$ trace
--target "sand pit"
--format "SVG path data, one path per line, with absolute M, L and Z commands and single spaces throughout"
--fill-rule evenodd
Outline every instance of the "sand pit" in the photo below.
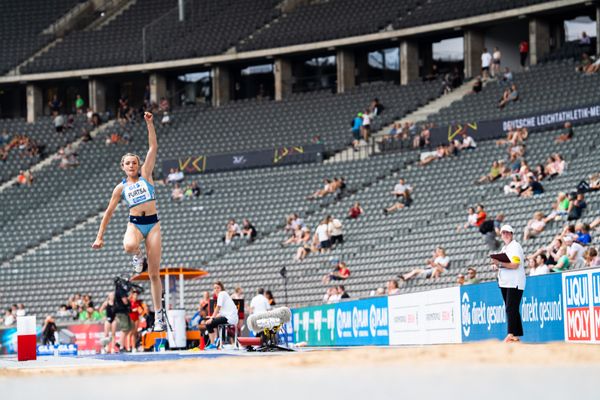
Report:
M 388 398 L 400 388 L 402 393 L 421 398 L 435 397 L 441 393 L 464 397 L 464 384 L 488 398 L 506 398 L 499 393 L 516 388 L 522 393 L 543 393 L 552 398 L 560 398 L 564 396 L 598 394 L 595 385 L 600 368 L 600 346 L 559 343 L 530 345 L 524 344 L 505 344 L 495 341 L 472 344 L 386 348 L 366 347 L 338 350 L 303 351 L 290 354 L 281 353 L 269 356 L 235 356 L 213 359 L 197 358 L 139 363 L 103 361 L 93 365 L 81 364 L 16 369 L 14 365 L 0 369 L 0 386 L 10 399 L 38 398 L 49 390 L 61 395 L 65 399 L 75 398 L 88 400 L 106 398 L 106 392 L 88 392 L 83 398 L 80 394 L 90 387 L 119 387 L 119 394 L 135 393 L 135 387 L 131 387 L 130 382 L 143 382 L 148 389 L 179 397 L 196 394 L 205 385 L 226 385 L 229 393 L 245 396 L 264 389 L 264 383 L 271 390 L 281 391 L 288 398 L 343 396 L 347 398 L 358 398 L 361 392 Z M 511 376 L 512 385 L 507 386 L 503 376 Z M 489 393 L 489 388 L 500 384 L 499 389 Z M 579 381 L 576 387 L 570 384 L 571 379 Z

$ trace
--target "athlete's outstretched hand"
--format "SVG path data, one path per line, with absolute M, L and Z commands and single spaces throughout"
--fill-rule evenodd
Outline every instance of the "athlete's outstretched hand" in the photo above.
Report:
M 92 245 L 92 248 L 95 249 L 99 249 L 103 247 L 104 246 L 104 242 L 103 239 L 98 239 L 98 237 Z
M 153 114 L 150 112 L 145 112 L 144 114 L 144 118 L 146 121 L 147 122 L 152 122 L 153 120 Z

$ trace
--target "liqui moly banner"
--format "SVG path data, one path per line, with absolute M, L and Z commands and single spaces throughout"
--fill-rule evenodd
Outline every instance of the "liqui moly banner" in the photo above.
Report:
M 565 323 L 564 325 L 566 341 L 583 342 L 600 342 L 600 270 L 589 270 L 563 274 L 563 290 L 565 301 Z

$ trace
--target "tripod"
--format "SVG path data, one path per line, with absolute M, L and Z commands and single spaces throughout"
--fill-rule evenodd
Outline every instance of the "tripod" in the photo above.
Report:
M 169 340 L 168 336 L 170 331 L 171 334 L 171 338 L 173 339 L 173 342 L 175 342 L 175 338 L 172 326 L 171 326 L 170 322 L 166 308 L 165 297 L 165 292 L 163 289 L 161 296 L 161 306 L 164 313 L 164 316 L 167 327 L 167 329 L 165 333 L 166 335 L 165 339 Z M 155 314 L 155 318 L 157 317 Z
M 281 268 L 280 273 L 280 274 L 284 281 L 284 299 L 285 305 L 287 308 L 288 304 L 288 294 L 287 285 L 288 283 L 287 270 L 285 266 Z

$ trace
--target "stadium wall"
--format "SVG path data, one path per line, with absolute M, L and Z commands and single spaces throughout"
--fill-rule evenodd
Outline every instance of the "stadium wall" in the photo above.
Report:
M 295 343 L 303 342 L 310 346 L 410 345 L 461 343 L 493 339 L 503 339 L 507 333 L 505 307 L 499 290 L 495 281 L 479 284 L 385 297 L 376 297 L 293 309 L 293 339 Z M 524 330 L 523 341 L 533 343 L 557 341 L 596 343 L 600 342 L 600 268 L 556 274 L 528 277 L 521 308 Z

